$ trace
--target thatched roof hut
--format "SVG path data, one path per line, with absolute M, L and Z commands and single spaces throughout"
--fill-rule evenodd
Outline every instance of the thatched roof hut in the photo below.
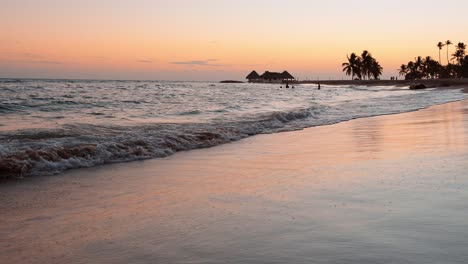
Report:
M 279 79 L 281 78 L 281 74 L 276 72 L 273 72 L 265 71 L 260 77 L 265 80 L 274 80 Z
M 289 72 L 285 71 L 281 72 L 283 73 L 266 71 L 261 75 L 257 75 L 259 74 L 255 71 L 253 71 L 245 78 L 248 79 L 250 83 L 251 82 L 269 83 L 273 83 L 290 82 L 294 81 L 294 78 Z
M 281 74 L 281 77 L 284 79 L 290 80 L 294 80 L 294 78 L 289 72 L 285 71 L 284 70 Z
M 254 70 L 245 78 L 249 80 L 256 79 L 260 78 L 260 75 Z

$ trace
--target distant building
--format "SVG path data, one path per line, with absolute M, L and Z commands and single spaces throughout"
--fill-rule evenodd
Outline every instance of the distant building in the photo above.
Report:
M 252 71 L 246 78 L 248 82 L 255 83 L 283 83 L 294 82 L 295 80 L 294 76 L 292 76 L 289 72 L 285 71 L 281 73 L 265 71 L 262 75 L 259 75 L 256 71 Z

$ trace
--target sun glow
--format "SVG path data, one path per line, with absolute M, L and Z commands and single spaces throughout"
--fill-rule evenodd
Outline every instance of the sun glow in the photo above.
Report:
M 3 4 L 0 14 L 2 21 L 0 27 L 0 77 L 100 78 L 197 80 L 242 79 L 251 69 L 268 70 L 289 70 L 301 77 L 342 78 L 341 64 L 349 53 L 369 50 L 382 64 L 385 76 L 395 75 L 398 67 L 417 56 L 427 56 L 438 57 L 437 42 L 450 38 L 455 42 L 464 40 L 468 32 L 463 28 L 453 26 L 463 24 L 464 15 L 460 12 L 468 7 L 468 3 L 452 0 L 445 5 L 435 5 L 425 1 L 413 1 L 402 6 L 394 1 L 380 1 L 376 3 L 365 0 L 345 4 L 336 0 L 325 3 L 313 3 L 309 1 L 295 1 L 286 7 L 281 1 L 269 1 L 266 9 L 263 1 L 200 1 L 196 3 L 184 1 L 149 1 L 143 0 L 121 3 L 107 0 L 96 3 L 89 1 L 36 1 L 20 0 Z M 438 15 L 437 21 L 426 18 Z M 456 9 L 448 7 L 456 5 L 460 7 Z

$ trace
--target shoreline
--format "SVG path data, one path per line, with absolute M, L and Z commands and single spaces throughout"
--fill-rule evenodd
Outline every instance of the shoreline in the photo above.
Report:
M 441 263 L 450 253 L 450 259 L 456 262 L 467 258 L 465 239 L 468 233 L 466 204 L 468 181 L 465 176 L 468 132 L 468 99 L 430 107 L 419 111 L 357 119 L 336 124 L 277 134 L 266 134 L 210 148 L 177 153 L 167 158 L 109 165 L 68 171 L 59 177 L 38 177 L 33 180 L 0 185 L 2 224 L 0 228 L 5 244 L 0 250 L 0 263 L 81 263 L 85 260 L 102 263 L 128 263 L 131 259 L 143 263 L 179 263 L 184 262 L 225 263 L 227 259 L 237 263 L 249 262 L 274 263 L 337 262 L 344 259 L 349 263 L 373 263 L 386 262 L 409 263 Z
M 298 85 L 305 84 L 309 84 L 338 85 L 352 85 L 375 86 L 392 86 L 401 87 L 422 84 L 427 87 L 422 89 L 430 88 L 447 89 L 452 89 L 463 88 L 463 93 L 468 93 L 468 78 L 463 79 L 429 79 L 407 80 L 306 80 L 289 82 L 289 84 L 294 84 Z M 230 80 L 225 80 L 218 83 L 247 83 L 249 82 Z M 282 83 L 271 83 L 274 84 L 284 84 Z
M 97 152 L 98 148 L 96 144 L 86 144 L 68 149 L 52 148 L 49 152 L 39 151 L 28 151 L 15 153 L 0 160 L 0 185 L 4 182 L 26 179 L 34 177 L 52 175 L 61 175 L 66 171 L 89 167 L 100 166 L 115 163 L 125 163 L 143 160 L 160 159 L 181 151 L 190 151 L 202 148 L 211 148 L 216 146 L 233 142 L 258 135 L 273 133 L 280 133 L 297 130 L 295 129 L 284 130 L 268 132 L 244 133 L 238 138 L 226 140 L 214 134 L 206 133 L 199 133 L 196 138 L 200 138 L 202 145 L 193 147 L 189 145 L 176 146 L 167 151 L 163 154 L 148 155 L 144 157 L 140 157 L 126 160 L 109 161 L 99 162 L 91 159 L 88 164 L 92 165 L 71 166 L 64 169 L 57 169 L 49 172 L 40 170 L 38 174 L 30 173 L 35 163 L 45 159 L 45 162 L 61 162 L 62 157 L 64 162 L 68 162 L 75 156 L 79 158 L 86 158 Z M 366 118 L 370 116 L 380 116 L 398 114 L 394 112 L 366 115 L 354 117 L 348 120 L 344 119 L 334 122 L 312 125 L 302 126 L 299 130 L 315 127 L 330 125 L 357 119 Z M 426 109 L 441 103 L 418 107 L 417 109 L 400 109 L 401 113 L 406 113 Z M 28 158 L 33 160 L 32 165 L 25 166 L 23 161 Z M 468 87 L 464 87 L 463 92 L 468 93 Z M 446 86 L 440 89 L 448 89 Z M 136 143 L 136 147 L 140 146 Z
M 298 81 L 298 84 L 319 84 L 317 83 L 328 85 L 355 85 L 378 86 L 408 86 L 416 84 L 423 84 L 430 87 L 427 88 L 444 87 L 457 88 L 461 86 L 468 88 L 468 79 L 464 79 L 432 79 L 410 80 L 318 80 L 302 81 Z

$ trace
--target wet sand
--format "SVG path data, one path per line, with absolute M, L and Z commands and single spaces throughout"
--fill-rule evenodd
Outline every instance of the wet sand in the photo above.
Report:
M 51 177 L 41 177 L 5 183 L 0 186 L 0 263 L 361 263 L 465 263 L 468 258 L 468 176 L 468 99 L 411 113 L 361 119 L 299 131 L 259 136 L 212 148 L 179 153 L 167 158 L 82 169 Z

